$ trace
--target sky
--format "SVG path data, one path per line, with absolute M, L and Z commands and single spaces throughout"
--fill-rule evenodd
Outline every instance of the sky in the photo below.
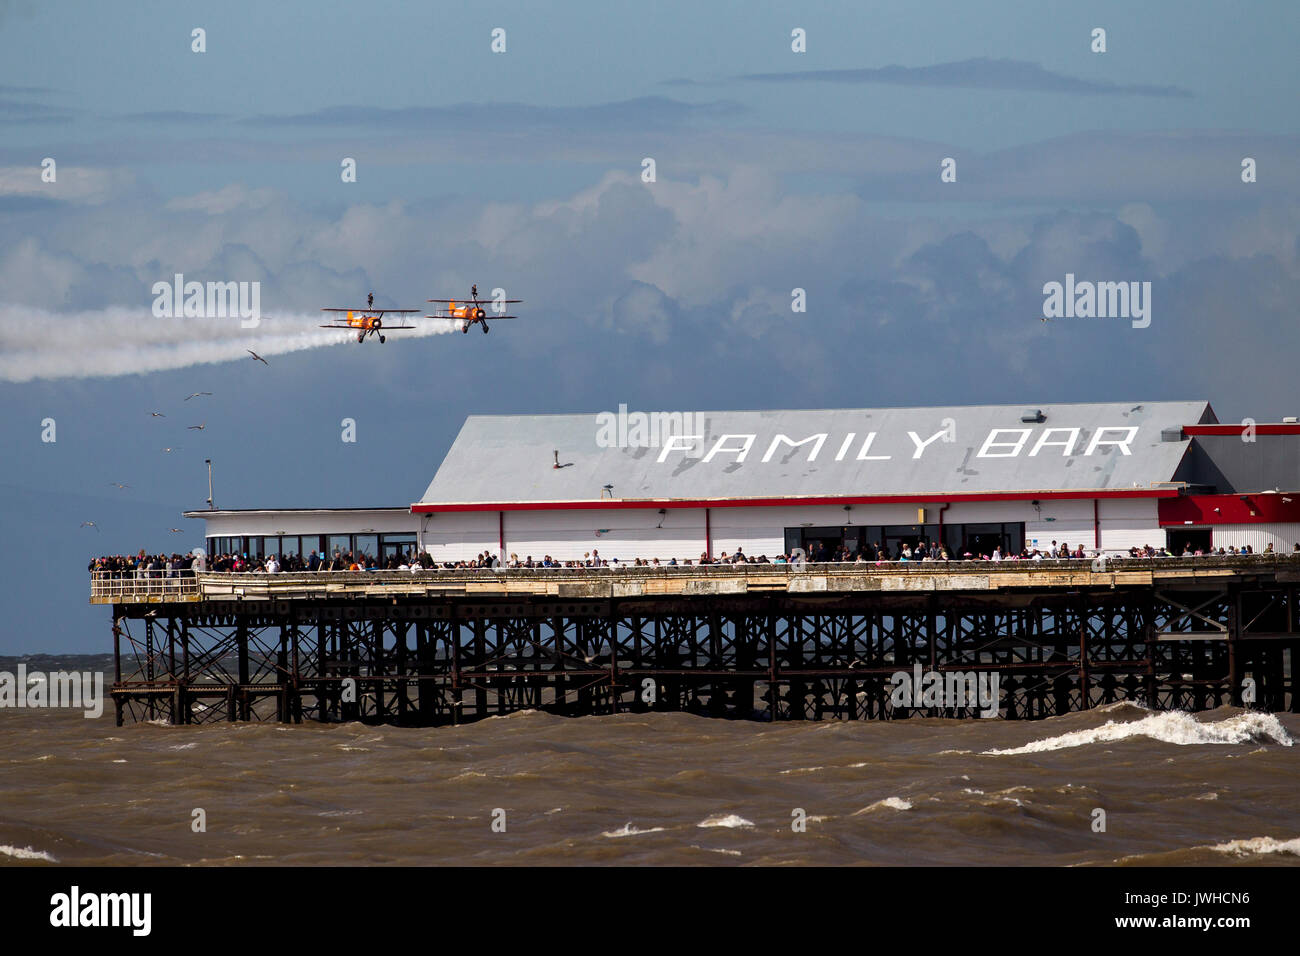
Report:
M 1208 399 L 1223 422 L 1300 415 L 1296 357 L 1300 352 L 1300 114 L 1295 103 L 1300 6 L 1289 2 L 616 3 L 83 3 L 0 0 L 0 424 L 0 529 L 10 550 L 0 654 L 108 651 L 109 611 L 87 605 L 86 563 L 97 553 L 190 549 L 202 543 L 202 522 L 180 516 L 205 504 L 209 458 L 221 508 L 402 506 L 418 499 L 468 414 L 979 404 Z M 318 328 L 322 308 L 363 303 L 412 308 L 467 293 L 471 282 L 522 299 L 517 320 L 466 335 L 432 321 L 382 346 Z M 1149 325 L 1118 318 L 1044 318 L 1044 284 L 1086 280 L 1150 283 Z M 155 316 L 155 282 L 258 282 L 262 322 L 248 329 L 236 318 Z M 356 442 L 343 442 L 343 419 L 355 420 Z

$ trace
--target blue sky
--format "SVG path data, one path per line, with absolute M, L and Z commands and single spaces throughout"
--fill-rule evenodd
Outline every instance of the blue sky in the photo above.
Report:
M 0 653 L 107 650 L 107 613 L 84 605 L 90 554 L 198 545 L 202 526 L 178 517 L 206 497 L 205 457 L 214 459 L 221 507 L 400 505 L 417 499 L 468 413 L 969 403 L 1209 399 L 1223 420 L 1297 415 L 1300 169 L 1295 98 L 1300 8 L 1290 3 L 841 3 L 471 4 L 44 3 L 0 1 L 0 385 L 4 540 L 18 545 L 0 625 Z M 360 348 L 313 329 L 318 308 L 357 302 L 371 289 L 389 306 L 464 293 L 471 282 L 525 299 L 519 322 L 497 324 L 489 335 L 434 334 Z M 257 329 L 151 316 L 152 284 L 179 272 L 199 281 L 260 281 L 267 320 Z M 1043 284 L 1070 273 L 1101 281 L 1151 281 L 1152 325 L 1136 330 L 1123 320 L 1040 321 Z M 807 290 L 808 313 L 789 311 L 792 288 Z M 358 443 L 339 441 L 343 417 L 357 420 Z M 942 158 L 957 159 L 957 182 L 939 182 Z M 342 158 L 357 159 L 357 183 L 340 181 Z M 1258 182 L 1240 182 L 1244 156 L 1257 160 Z M 792 28 L 807 30 L 807 53 L 790 51 Z M 57 182 L 40 182 L 42 158 L 57 160 Z M 1093 28 L 1106 29 L 1107 53 L 1090 52 Z M 207 52 L 191 53 L 192 28 L 206 29 Z M 506 29 L 506 53 L 489 51 L 494 27 Z M 246 345 L 268 355 L 269 367 L 238 357 Z M 44 418 L 56 419 L 58 442 L 40 442 Z M 657 161 L 657 182 L 639 178 L 645 156 Z

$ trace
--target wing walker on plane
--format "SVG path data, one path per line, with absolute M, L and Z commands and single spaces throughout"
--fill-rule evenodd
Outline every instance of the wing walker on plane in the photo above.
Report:
M 372 292 L 368 296 L 367 308 L 324 308 L 322 312 L 337 313 L 345 313 L 345 317 L 330 324 L 320 326 L 324 328 L 347 329 L 357 330 L 357 343 L 363 343 L 367 335 L 373 336 L 377 335 L 381 344 L 386 341 L 383 318 L 385 314 L 403 315 L 417 313 L 418 309 L 373 309 L 373 296 Z M 388 331 L 416 329 L 416 326 L 403 324 L 386 326 Z
M 401 316 L 420 312 L 416 309 L 375 309 L 373 305 L 374 293 L 367 296 L 367 308 L 324 308 L 323 312 L 344 314 L 338 319 L 320 328 L 355 330 L 357 343 L 363 343 L 367 336 L 377 336 L 381 344 L 386 341 L 385 333 L 397 330 L 411 330 L 418 327 L 406 324 L 385 325 L 383 319 L 386 314 Z M 462 331 L 467 333 L 472 325 L 480 324 L 484 333 L 488 331 L 488 309 L 504 311 L 504 305 L 518 303 L 523 300 L 511 299 L 479 300 L 476 285 L 472 285 L 470 300 L 431 299 L 426 301 L 445 305 L 426 318 L 461 321 Z M 492 313 L 492 319 L 514 319 L 518 316 Z
M 477 284 L 471 286 L 471 296 L 469 300 L 429 299 L 428 302 L 444 305 L 445 308 L 435 310 L 434 314 L 424 316 L 428 318 L 461 320 L 463 333 L 468 333 L 471 326 L 477 323 L 481 325 L 484 334 L 490 330 L 487 322 L 488 312 L 484 307 L 486 305 L 496 310 L 498 306 L 502 307 L 500 311 L 504 311 L 504 304 L 515 304 L 523 300 L 509 299 L 480 300 L 477 291 Z M 492 319 L 514 319 L 518 316 L 493 313 Z

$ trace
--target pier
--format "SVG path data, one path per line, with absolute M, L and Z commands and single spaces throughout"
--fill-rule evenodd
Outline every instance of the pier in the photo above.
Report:
M 674 710 L 755 720 L 898 719 L 914 715 L 974 718 L 977 709 L 900 707 L 891 698 L 891 675 L 901 671 L 998 673 L 1003 719 L 1038 719 L 1128 699 L 1156 709 L 1202 710 L 1228 704 L 1297 712 L 1294 666 L 1300 635 L 1300 555 L 1258 555 L 1241 557 L 826 564 L 745 564 L 650 568 L 543 569 L 300 573 L 202 573 L 177 577 L 92 575 L 91 603 L 111 605 L 115 672 L 111 691 L 118 723 L 155 719 L 182 725 L 218 721 L 360 721 L 421 725 L 456 724 L 531 708 L 568 716 Z

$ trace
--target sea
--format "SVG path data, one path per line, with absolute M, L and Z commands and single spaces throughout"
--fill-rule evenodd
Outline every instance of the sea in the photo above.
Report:
M 666 713 L 566 718 L 532 710 L 455 727 L 417 728 L 358 724 L 114 724 L 111 706 L 96 720 L 72 710 L 0 709 L 0 866 L 104 865 L 807 865 L 1300 866 L 1300 802 L 1297 798 L 1300 716 L 1223 708 L 1201 713 L 1157 712 L 1124 702 L 1042 721 L 920 719 L 767 723 Z

